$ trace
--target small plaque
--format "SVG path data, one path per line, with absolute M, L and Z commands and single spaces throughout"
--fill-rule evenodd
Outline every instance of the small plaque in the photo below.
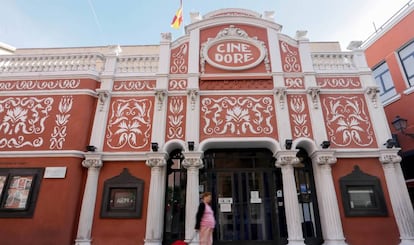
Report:
M 66 174 L 67 167 L 46 167 L 45 170 L 44 174 L 44 178 L 54 178 L 56 179 L 65 178 Z

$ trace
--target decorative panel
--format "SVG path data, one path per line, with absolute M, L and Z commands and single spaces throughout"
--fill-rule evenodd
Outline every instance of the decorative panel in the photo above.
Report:
M 129 81 L 115 81 L 113 87 L 113 91 L 117 91 L 115 92 L 122 91 L 148 91 L 153 90 L 156 86 L 156 81 L 154 80 L 133 80 Z
M 285 81 L 285 86 L 290 89 L 303 89 L 305 88 L 304 83 L 304 79 L 301 77 L 287 77 L 283 80 Z
M 108 120 L 105 139 L 106 139 L 104 150 L 111 151 L 121 151 L 140 150 L 145 151 L 149 150 L 151 137 L 152 121 L 154 110 L 154 97 L 135 97 L 133 98 L 115 98 L 111 101 L 110 114 Z
M 185 134 L 185 130 L 186 106 L 187 96 L 173 96 L 168 98 L 168 105 L 166 131 L 166 141 L 176 139 L 184 140 Z
M 338 95 L 321 95 L 321 102 L 328 136 L 332 147 L 353 147 L 357 148 L 376 147 L 376 141 L 371 120 L 369 116 L 367 106 L 363 95 L 345 96 L 337 94 Z
M 188 71 L 188 42 L 186 42 L 178 47 L 171 50 L 170 71 L 171 74 L 186 74 Z
M 307 100 L 307 96 L 304 94 L 302 95 L 288 95 L 287 98 L 289 107 L 290 123 L 292 131 L 292 135 L 294 139 L 301 137 L 313 138 L 309 112 Z
M 359 79 L 359 77 L 316 77 L 317 85 L 322 88 L 333 89 L 350 89 L 361 88 L 361 83 Z
M 268 137 L 272 136 L 277 138 L 276 131 L 275 109 L 274 106 L 273 96 L 229 96 L 223 95 L 221 96 L 201 96 L 200 129 L 201 130 L 200 135 L 201 140 L 213 137 L 256 137 L 263 136 Z
M 280 45 L 282 63 L 282 67 L 284 72 L 301 72 L 302 70 L 299 52 L 298 48 L 293 46 L 289 44 L 284 41 L 280 41 L 279 45 Z
M 70 122 L 72 122 L 74 117 L 72 108 L 74 104 L 74 97 L 70 96 L 60 96 L 46 97 L 41 96 L 37 97 L 16 97 L 0 98 L 0 149 L 41 150 L 59 150 L 64 149 L 65 142 L 69 140 L 67 136 L 70 126 Z M 84 123 L 89 123 L 89 120 Z
M 187 80 L 185 79 L 171 79 L 169 80 L 168 89 L 169 91 L 180 90 L 186 90 L 187 86 Z

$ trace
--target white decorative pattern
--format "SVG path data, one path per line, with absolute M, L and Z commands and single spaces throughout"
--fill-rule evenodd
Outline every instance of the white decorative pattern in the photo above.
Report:
M 186 43 L 182 45 L 179 48 L 178 52 L 172 54 L 172 64 L 170 70 L 171 73 L 174 74 L 182 74 L 187 72 L 186 57 L 188 48 L 188 44 Z
M 148 145 L 150 139 L 151 125 L 151 112 L 153 109 L 153 102 L 149 99 L 118 99 L 112 102 L 111 108 L 112 114 L 108 122 L 107 133 L 106 137 L 107 141 L 107 146 L 113 149 L 120 149 L 127 146 L 133 149 L 140 149 Z
M 367 114 L 363 98 L 355 96 L 350 97 L 342 96 L 337 96 L 333 97 L 328 97 L 323 100 L 323 104 L 326 112 L 325 119 L 329 137 L 332 142 L 338 146 L 344 147 L 353 144 L 363 147 L 364 146 L 370 146 L 374 141 L 374 135 L 369 117 Z
M 150 90 L 155 88 L 155 84 L 149 81 L 144 80 L 142 81 L 125 81 L 115 82 L 114 87 L 113 86 L 114 91 L 133 91 Z
M 305 110 L 306 108 L 305 100 L 304 100 L 303 96 L 298 95 L 298 96 L 293 95 L 290 100 L 290 105 L 292 121 L 294 128 L 293 134 L 295 138 L 302 137 L 309 137 L 311 136 L 310 131 L 307 124 L 308 120 L 307 119 L 307 115 Z
M 169 81 L 169 90 L 185 90 L 187 86 L 187 80 L 183 79 L 173 79 Z
M 300 72 L 301 70 L 301 66 L 299 63 L 298 52 L 296 51 L 291 50 L 290 45 L 283 41 L 281 43 L 281 48 L 284 58 L 283 70 L 286 72 Z
M 297 78 L 290 78 L 290 77 L 285 79 L 285 85 L 289 88 L 304 88 L 303 78 L 295 77 Z
M 274 116 L 274 112 L 273 101 L 271 97 L 263 97 L 259 98 L 249 97 L 231 97 L 223 96 L 219 98 L 203 98 L 201 109 L 202 113 L 201 117 L 204 122 L 203 132 L 207 135 L 235 135 L 250 134 L 257 135 L 264 134 L 268 135 L 273 133 L 274 131 L 272 123 L 272 119 Z
M 358 78 L 356 77 L 347 77 L 343 78 L 339 77 L 334 77 L 330 78 L 321 78 L 317 79 L 317 85 L 323 88 L 360 88 L 361 84 Z
M 50 149 L 62 149 L 63 145 L 64 142 L 67 135 L 66 128 L 67 130 L 67 126 L 66 126 L 69 121 L 70 114 L 69 113 L 72 108 L 73 102 L 73 97 L 71 96 L 63 96 L 59 104 L 59 114 L 56 115 L 56 119 L 55 120 L 56 124 L 51 135 L 50 144 Z
M 38 89 L 36 90 L 58 89 L 73 89 L 77 88 L 80 84 L 80 80 L 78 79 L 68 79 L 66 80 L 49 80 L 43 81 L 35 80 L 13 81 L 5 81 L 0 83 L 0 90 L 6 91 L 9 90 L 33 90 Z
M 39 136 L 31 141 L 25 139 L 25 136 L 42 135 L 45 130 L 45 121 L 49 116 L 49 112 L 52 110 L 53 98 L 46 98 L 40 99 L 32 97 L 24 97 L 22 98 L 7 98 L 3 100 L 0 100 L 0 117 L 1 121 L 0 128 L 0 132 L 4 135 L 0 139 L 0 148 L 20 148 L 25 146 L 40 147 L 43 143 L 43 138 Z
M 183 139 L 184 137 L 183 118 L 184 120 L 184 101 L 182 97 L 172 97 L 170 98 L 169 107 L 168 125 L 167 138 L 170 139 Z
M 157 55 L 143 55 L 141 56 L 128 56 L 118 57 L 117 60 L 116 72 L 119 73 L 153 73 L 158 72 L 158 70 L 159 56 Z

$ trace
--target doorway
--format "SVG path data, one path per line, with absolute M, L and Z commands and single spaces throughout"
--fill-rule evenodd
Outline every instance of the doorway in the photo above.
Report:
M 212 205 L 215 215 L 217 224 L 214 233 L 214 244 L 269 244 L 287 244 L 287 232 L 286 221 L 283 203 L 282 182 L 280 169 L 275 168 L 272 153 L 266 149 L 219 149 L 206 151 L 204 155 L 204 162 L 205 166 L 203 172 L 200 176 L 200 191 L 211 191 L 213 196 Z

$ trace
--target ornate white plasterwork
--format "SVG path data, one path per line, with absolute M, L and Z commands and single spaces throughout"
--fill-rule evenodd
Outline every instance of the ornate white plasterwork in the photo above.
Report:
M 201 118 L 204 123 L 202 130 L 204 134 L 209 136 L 220 135 L 230 136 L 231 135 L 236 136 L 249 134 L 252 135 L 271 135 L 274 131 L 272 120 L 274 116 L 273 98 L 265 96 L 261 98 L 257 98 L 249 96 L 223 96 L 219 98 L 203 98 L 201 102 Z
M 20 148 L 25 146 L 38 147 L 43 146 L 43 139 L 42 135 L 46 129 L 46 120 L 49 116 L 54 100 L 50 97 L 45 98 L 25 97 L 20 98 L 6 98 L 0 101 L 0 132 L 2 136 L 0 139 L 0 148 Z M 26 136 L 34 138 L 32 140 L 28 140 Z
M 200 55 L 201 73 L 205 73 L 205 65 L 206 61 L 211 65 L 217 68 L 227 70 L 243 70 L 255 67 L 259 64 L 264 60 L 267 72 L 270 72 L 270 68 L 268 56 L 268 51 L 264 42 L 257 39 L 257 37 L 249 37 L 246 31 L 240 28 L 235 27 L 234 25 L 230 25 L 228 28 L 224 28 L 217 34 L 215 38 L 208 38 L 208 40 L 201 45 Z M 214 61 L 209 57 L 208 52 L 213 45 L 221 43 L 228 41 L 237 41 L 245 43 L 252 45 L 258 49 L 260 53 L 259 57 L 253 62 L 245 65 L 235 66 L 228 66 L 220 64 Z
M 56 124 L 51 135 L 50 144 L 50 149 L 62 149 L 67 135 L 67 125 L 69 121 L 69 117 L 71 116 L 69 112 L 71 111 L 73 103 L 73 97 L 71 96 L 63 96 L 60 101 L 58 108 L 59 112 L 56 116 L 55 122 Z

